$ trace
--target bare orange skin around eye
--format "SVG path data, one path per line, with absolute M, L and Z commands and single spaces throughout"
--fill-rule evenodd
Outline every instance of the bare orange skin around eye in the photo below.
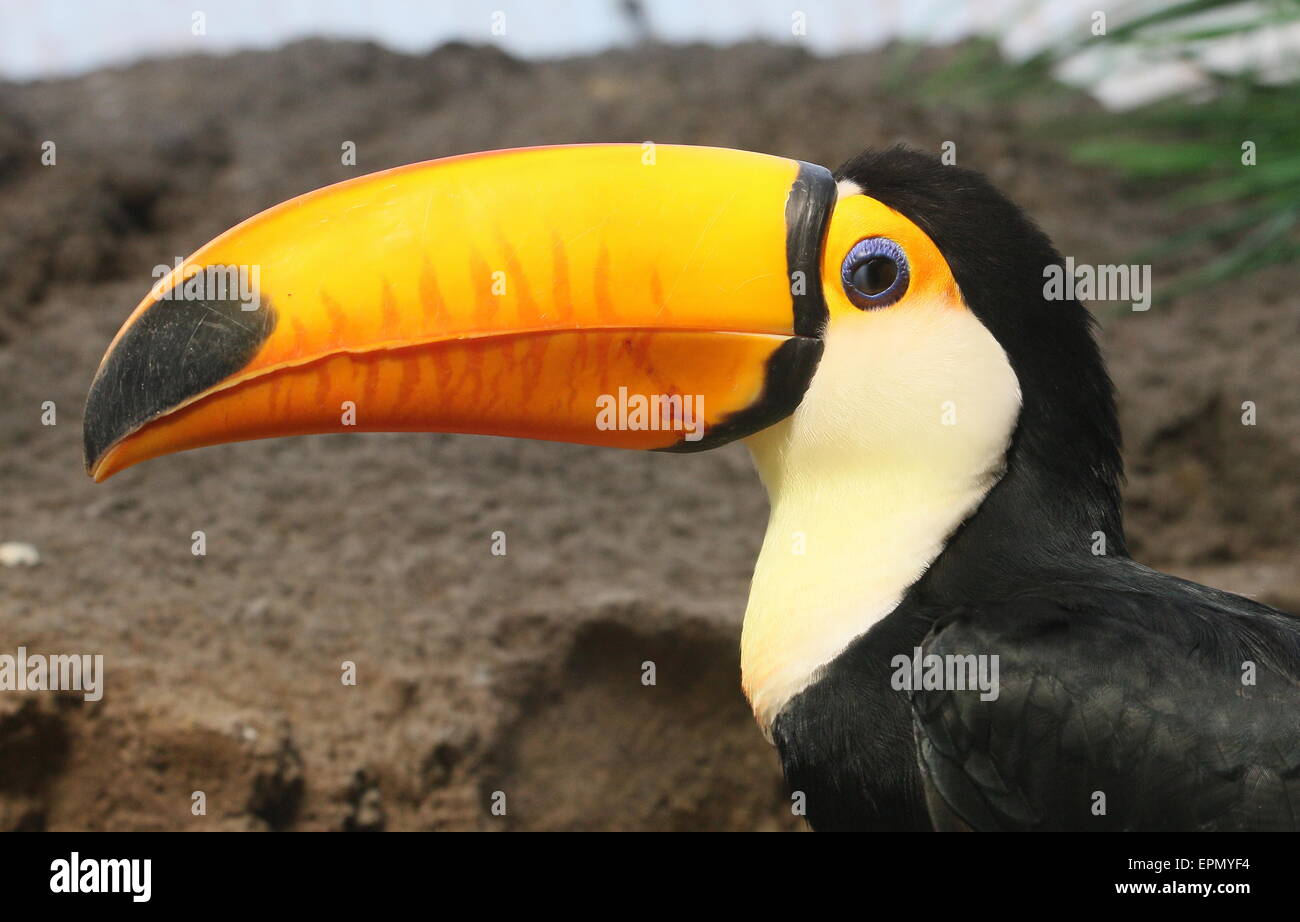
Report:
M 828 233 L 822 264 L 825 294 L 832 326 L 837 316 L 860 313 L 860 309 L 845 295 L 841 281 L 841 267 L 844 259 L 856 243 L 867 237 L 886 237 L 901 246 L 907 257 L 910 278 L 907 292 L 890 310 L 905 309 L 910 301 L 924 301 L 948 304 L 957 309 L 966 308 L 946 260 L 931 239 L 909 219 L 866 194 L 844 196 L 837 202 Z

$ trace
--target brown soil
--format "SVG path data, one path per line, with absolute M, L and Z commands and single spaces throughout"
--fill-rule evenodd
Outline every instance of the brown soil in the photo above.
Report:
M 795 828 L 773 754 L 754 726 L 738 686 L 738 625 L 765 517 L 765 500 L 742 447 L 689 458 L 469 437 L 402 435 L 318 437 L 220 447 L 155 461 L 94 487 L 82 472 L 80 413 L 88 383 L 107 342 L 150 282 L 150 268 L 187 253 L 233 223 L 289 196 L 373 169 L 467 151 L 554 142 L 652 140 L 743 147 L 835 165 L 865 145 L 905 141 L 928 150 L 955 139 L 961 163 L 987 171 L 1080 262 L 1115 262 L 1179 226 L 1153 198 L 1106 175 L 1069 166 L 1050 140 L 1030 140 L 1014 107 L 969 114 L 908 101 L 885 84 L 879 55 L 819 59 L 772 46 L 656 48 L 529 64 L 487 49 L 451 46 L 414 58 L 367 45 L 308 42 L 272 52 L 148 63 L 65 81 L 0 86 L 0 541 L 28 541 L 41 551 L 39 566 L 0 568 L 0 652 L 103 652 L 107 665 L 104 700 L 35 693 L 0 693 L 0 829 L 278 829 Z M 1127 437 L 1129 523 L 1135 557 L 1294 610 L 1300 587 L 1293 565 L 1300 453 L 1293 270 L 1284 268 L 1140 314 L 1102 317 Z M 340 144 L 356 141 L 360 165 L 340 166 Z M 42 141 L 57 142 L 57 166 L 39 165 Z M 1258 404 L 1258 426 L 1240 425 L 1242 401 Z M 508 533 L 508 556 L 489 553 L 494 530 Z M 207 532 L 207 557 L 191 555 L 192 531 Z M 42 401 L 56 402 L 57 426 L 41 426 Z M 357 664 L 359 684 L 340 684 L 342 662 Z M 640 684 L 645 660 L 657 663 L 657 685 Z M 507 816 L 490 813 L 494 791 L 506 792 Z M 192 815 L 191 794 L 206 793 L 207 815 Z

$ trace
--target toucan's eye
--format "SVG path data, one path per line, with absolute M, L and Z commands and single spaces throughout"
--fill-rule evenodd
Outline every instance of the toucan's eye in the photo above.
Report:
M 906 292 L 909 281 L 908 263 L 902 248 L 892 240 L 882 237 L 873 237 L 859 241 L 849 252 L 842 265 L 842 281 L 845 292 L 855 305 L 863 309 L 875 309 L 893 304 Z

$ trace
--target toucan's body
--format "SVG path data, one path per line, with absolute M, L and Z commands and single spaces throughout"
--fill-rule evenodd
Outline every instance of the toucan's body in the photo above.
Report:
M 813 826 L 830 829 L 1235 829 L 1300 827 L 1300 622 L 1290 614 L 1145 569 L 1127 558 L 1119 505 L 1120 451 L 1111 387 L 1080 303 L 1049 300 L 1042 279 L 1062 259 L 1026 217 L 978 176 L 903 150 L 863 154 L 837 173 L 783 158 L 698 148 L 611 145 L 498 152 L 414 165 L 327 188 L 276 207 L 217 238 L 156 286 L 114 340 L 92 385 L 86 413 L 86 465 L 96 480 L 157 455 L 224 441 L 350 429 L 471 432 L 689 452 L 744 438 L 767 489 L 773 511 L 756 570 L 741 641 L 744 690 Z M 247 285 L 217 288 L 203 274 L 239 276 Z
M 859 187 L 922 224 L 943 252 L 968 303 L 1007 351 L 1025 395 L 999 478 L 898 605 L 825 667 L 824 675 L 784 706 L 772 728 L 790 786 L 807 792 L 808 819 L 818 829 L 1300 829 L 1300 620 L 1264 605 L 1152 571 L 1127 558 L 1118 491 L 1122 467 L 1109 381 L 1086 329 L 1088 317 L 1079 305 L 1044 302 L 1041 269 L 1061 258 L 1012 205 L 977 178 L 914 156 L 887 153 L 859 158 L 840 171 Z M 961 691 L 892 689 L 893 657 L 919 647 L 928 654 L 997 652 L 1001 659 L 1001 694 L 995 703 Z M 862 548 L 860 566 L 870 568 L 873 549 Z

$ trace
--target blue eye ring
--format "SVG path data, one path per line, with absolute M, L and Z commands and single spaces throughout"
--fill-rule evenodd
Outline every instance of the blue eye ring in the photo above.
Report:
M 870 310 L 885 307 L 897 302 L 907 290 L 910 280 L 908 261 L 902 248 L 891 239 L 883 237 L 869 237 L 860 241 L 852 247 L 842 263 L 842 285 L 847 296 L 859 309 Z

